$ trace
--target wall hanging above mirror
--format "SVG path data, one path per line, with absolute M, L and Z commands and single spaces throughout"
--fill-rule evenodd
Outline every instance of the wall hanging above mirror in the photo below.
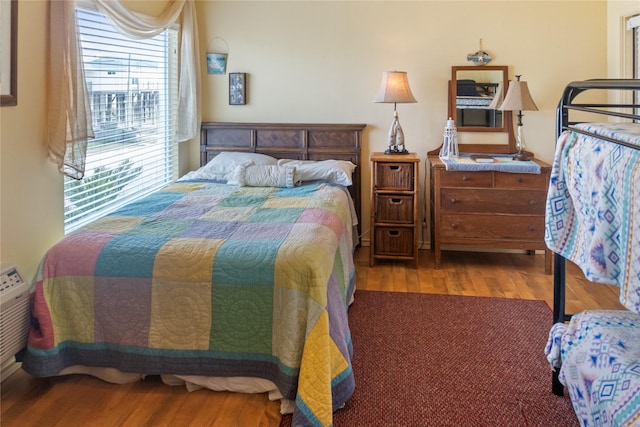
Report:
M 478 51 L 472 54 L 467 54 L 467 60 L 474 63 L 474 64 L 479 66 L 488 64 L 492 59 L 492 58 L 487 52 L 483 50 L 482 44 L 482 40 L 481 38 L 479 44 L 480 46 Z

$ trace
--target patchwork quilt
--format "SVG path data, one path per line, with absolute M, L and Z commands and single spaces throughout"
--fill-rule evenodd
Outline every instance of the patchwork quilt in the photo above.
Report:
M 620 302 L 631 311 L 640 312 L 640 213 L 640 151 L 574 132 L 566 132 L 558 139 L 547 199 L 545 240 L 548 247 L 578 265 L 590 281 L 620 286 Z M 612 137 L 640 146 L 640 125 L 627 123 L 576 124 L 576 127 L 599 135 Z
M 194 181 L 174 183 L 142 200 L 129 205 L 65 237 L 48 251 L 42 262 L 32 290 L 33 324 L 22 368 L 36 377 L 52 376 L 71 365 L 117 368 L 122 371 L 151 375 L 162 374 L 261 377 L 275 382 L 283 396 L 296 402 L 293 425 L 331 425 L 333 411 L 341 407 L 353 393 L 354 379 L 351 364 L 352 345 L 346 312 L 355 287 L 350 200 L 345 188 L 324 182 L 315 182 L 292 188 L 244 187 Z
M 560 382 L 567 387 L 575 411 L 581 426 L 640 426 L 640 315 L 625 310 L 594 310 L 583 312 L 573 316 L 569 325 L 560 323 L 553 326 L 545 352 L 550 363 L 556 369 L 560 368 L 559 375 Z

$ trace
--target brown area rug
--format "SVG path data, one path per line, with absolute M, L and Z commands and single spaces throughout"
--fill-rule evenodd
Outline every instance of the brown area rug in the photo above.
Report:
M 552 313 L 545 302 L 496 298 L 366 291 L 357 291 L 354 304 L 350 308 L 349 315 L 354 351 L 353 364 L 356 386 L 354 394 L 345 407 L 333 413 L 335 427 L 372 426 L 526 426 L 556 427 L 579 425 L 568 396 L 558 397 L 551 393 L 551 372 L 543 352 L 552 322 Z M 280 426 L 291 426 L 291 416 L 284 416 Z

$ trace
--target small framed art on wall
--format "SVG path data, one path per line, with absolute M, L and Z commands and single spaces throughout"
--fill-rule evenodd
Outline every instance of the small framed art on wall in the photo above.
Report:
M 3 49 L 0 49 L 0 106 L 17 106 L 17 37 L 18 31 L 17 27 L 18 21 L 17 13 L 18 4 L 18 0 L 2 0 L 0 3 L 0 45 Z
M 229 73 L 229 105 L 246 105 L 246 73 Z

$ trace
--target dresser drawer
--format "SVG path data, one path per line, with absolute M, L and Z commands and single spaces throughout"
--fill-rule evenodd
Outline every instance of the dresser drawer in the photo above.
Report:
M 544 225 L 545 220 L 544 216 L 518 215 L 520 216 L 480 215 L 465 215 L 443 214 L 441 221 L 441 236 L 443 240 L 447 238 L 484 239 L 543 241 L 545 230 Z
M 510 173 L 495 173 L 495 188 L 527 189 L 525 190 L 534 189 L 538 189 L 547 190 L 549 177 L 546 173 L 536 174 L 532 174 L 524 173 L 526 174 Z
M 375 180 L 374 184 L 376 189 L 390 189 L 402 191 L 412 191 L 413 189 L 414 176 L 413 175 L 414 165 L 410 163 L 395 163 L 379 162 L 375 164 Z
M 440 176 L 440 183 L 441 187 L 493 187 L 493 173 L 490 171 L 471 172 L 459 171 L 441 171 Z
M 414 196 L 398 195 L 377 194 L 375 202 L 376 210 L 376 216 L 375 220 L 378 222 L 401 223 L 406 223 L 410 224 L 414 222 L 413 214 L 414 214 Z
M 545 215 L 546 194 L 546 190 L 529 190 L 515 191 L 507 189 L 470 189 L 442 188 L 440 195 L 440 208 L 442 212 L 469 213 L 525 214 L 534 215 Z
M 414 242 L 414 228 L 389 227 L 379 226 L 375 228 L 375 236 L 374 240 L 375 244 L 375 251 L 376 255 L 389 256 L 401 256 L 412 257 L 415 255 Z

